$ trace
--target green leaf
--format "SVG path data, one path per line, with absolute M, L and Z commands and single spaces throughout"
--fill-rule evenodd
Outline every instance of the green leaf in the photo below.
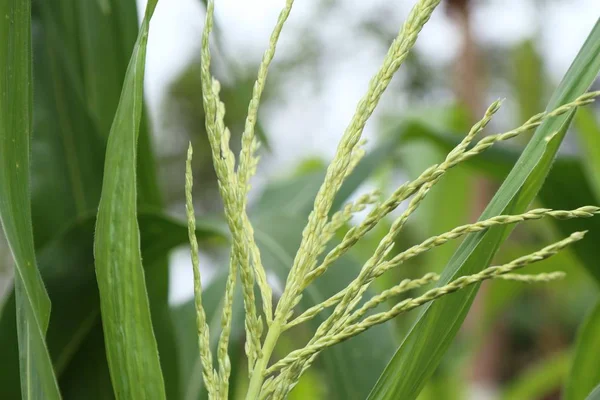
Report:
M 597 120 L 592 111 L 585 109 L 581 109 L 577 114 L 575 121 L 576 130 L 578 137 L 583 158 L 583 163 L 588 181 L 593 188 L 597 201 L 600 201 L 600 125 Z
M 93 221 L 76 227 L 60 238 L 47 244 L 44 249 L 38 250 L 39 269 L 49 294 L 53 300 L 54 311 L 51 316 L 47 337 L 47 341 L 56 374 L 59 380 L 64 370 L 95 321 L 99 320 L 99 307 L 96 283 L 94 277 L 93 262 L 88 255 L 92 252 L 93 234 Z M 18 383 L 15 323 L 15 313 L 13 309 L 15 302 L 15 292 L 9 295 L 0 320 L 0 351 L 4 355 L 0 364 L 0 398 L 18 398 L 22 395 Z M 62 260 L 58 264 L 55 260 Z
M 17 322 L 22 394 L 25 399 L 60 399 L 60 394 L 44 338 L 50 315 L 50 302 L 37 266 L 34 248 L 29 187 L 29 164 L 30 138 L 32 127 L 32 85 L 31 6 L 29 0 L 10 0 L 0 3 L 0 15 L 3 21 L 0 27 L 0 91 L 0 217 L 6 238 L 15 261 L 16 272 L 15 277 Z
M 42 245 L 73 222 L 73 218 L 80 218 L 97 209 L 101 190 L 106 142 L 118 103 L 129 59 L 135 43 L 138 30 L 136 0 L 106 1 L 59 0 L 53 3 L 39 2 L 40 16 L 35 38 L 36 80 L 36 94 L 33 157 L 33 214 L 36 242 Z M 178 375 L 173 326 L 168 314 L 168 260 L 151 259 L 158 265 L 146 277 L 150 300 L 152 319 L 157 339 L 169 397 L 178 397 Z M 142 114 L 138 144 L 138 204 L 158 209 L 162 207 L 162 200 L 157 183 L 154 159 L 146 117 Z
M 369 399 L 415 399 L 427 380 L 435 370 L 459 329 L 478 290 L 475 286 L 446 297 L 424 307 L 417 320 L 369 395 Z M 485 219 L 508 212 L 516 213 L 524 211 L 540 189 L 544 181 L 573 114 L 573 113 L 548 120 L 540 126 L 503 184 L 482 214 L 481 219 Z M 489 265 L 493 256 L 510 231 L 511 227 L 501 227 L 476 234 L 469 235 L 462 243 L 444 270 L 439 285 L 443 285 L 459 276 L 470 274 L 479 271 Z M 553 109 L 574 99 L 586 91 L 594 80 L 600 68 L 600 23 L 598 21 L 548 105 L 548 109 Z
M 146 49 L 150 19 L 156 6 L 156 1 L 150 1 L 148 5 L 126 76 L 121 96 L 108 141 L 102 192 L 98 213 L 94 246 L 94 252 L 108 362 L 116 398 L 165 398 L 165 388 L 150 313 L 150 308 L 141 259 L 139 228 L 137 218 L 137 200 L 136 159 L 137 141 L 142 114 L 143 88 Z
M 117 108 L 124 77 L 137 34 L 137 15 L 135 1 L 106 2 L 73 0 L 60 0 L 53 3 L 37 1 L 39 12 L 34 21 L 34 53 L 36 62 L 34 73 L 36 89 L 32 154 L 32 202 L 36 243 L 42 245 L 54 235 L 69 226 L 75 218 L 84 216 L 97 209 L 102 183 L 103 163 L 110 126 Z M 145 195 L 154 175 L 153 168 L 140 169 L 138 174 L 141 203 L 155 206 L 161 205 Z M 150 164 L 153 155 L 140 151 L 140 164 Z M 146 131 L 142 129 L 140 135 L 140 150 L 149 139 Z
M 78 56 L 86 104 L 92 119 L 102 137 L 107 138 L 110 131 L 112 121 L 119 101 L 123 79 L 127 70 L 128 60 L 135 43 L 138 32 L 137 25 L 133 23 L 138 21 L 136 3 L 132 1 L 98 1 L 62 0 L 64 12 L 69 12 L 69 7 L 75 7 L 76 10 L 71 20 L 75 30 L 80 33 L 79 48 L 70 50 L 74 52 L 79 49 Z
M 92 265 L 82 271 L 82 264 L 73 258 L 67 269 L 61 275 L 50 269 L 43 269 L 45 279 L 49 282 L 49 290 L 66 308 L 71 298 L 80 299 L 77 305 L 69 308 L 71 314 L 61 314 L 56 320 L 51 320 L 50 331 L 55 330 L 57 335 L 50 335 L 49 347 L 57 364 L 62 360 L 61 386 L 66 392 L 77 392 L 85 389 L 86 382 L 93 377 L 82 368 L 86 354 L 101 354 L 104 358 L 97 356 L 104 366 L 108 376 L 108 368 L 104 348 L 103 336 L 94 330 L 103 327 L 98 324 L 90 328 L 94 321 L 99 321 L 100 307 Z M 188 241 L 186 224 L 153 212 L 143 211 L 138 215 L 141 237 L 141 251 L 143 259 L 162 259 L 173 248 Z M 92 244 L 94 219 L 89 219 L 73 228 L 51 247 L 42 252 L 43 259 L 69 258 L 70 245 L 75 242 L 79 242 L 84 260 Z M 206 244 L 220 243 L 226 238 L 221 231 L 215 229 L 212 224 L 207 224 L 199 219 L 196 232 L 198 238 Z M 146 277 L 162 267 L 154 263 L 145 263 Z M 78 286 L 72 287 L 64 284 L 68 277 L 77 277 L 76 282 L 80 282 Z M 163 318 L 170 321 L 174 318 L 170 309 L 166 309 Z M 90 331 L 89 338 L 85 336 L 86 326 Z M 105 376 L 101 373 L 98 379 L 101 383 Z M 63 380 L 63 374 L 73 378 Z M 178 352 L 179 347 L 175 345 L 173 351 Z M 179 379 L 172 383 L 179 386 Z M 80 350 L 79 341 L 84 341 Z M 180 393 L 178 386 L 174 393 Z M 83 244 L 79 238 L 85 238 Z M 84 284 L 91 280 L 91 285 Z M 99 372 L 102 367 L 95 367 Z M 94 342 L 98 348 L 93 349 Z M 73 352 L 74 347 L 77 351 Z
M 600 302 L 597 302 L 581 326 L 578 335 L 575 347 L 575 353 L 571 368 L 570 374 L 565 386 L 564 400 L 581 400 L 585 399 L 587 394 L 600 382 L 600 359 L 598 356 L 600 353 Z
M 61 389 L 65 397 L 71 392 L 77 392 L 86 380 L 91 378 L 81 366 L 86 356 L 97 353 L 103 355 L 105 365 L 104 346 L 100 316 L 100 306 L 93 262 L 90 256 L 92 252 L 95 218 L 91 216 L 76 223 L 59 236 L 38 250 L 38 264 L 49 294 L 53 301 L 55 311 L 51 315 L 47 338 L 48 345 Z M 138 216 L 140 226 L 142 253 L 144 259 L 163 258 L 171 249 L 188 241 L 186 224 L 150 211 L 142 211 Z M 10 293 L 0 317 L 0 352 L 3 356 L 0 366 L 0 398 L 19 398 L 17 339 L 15 322 L 14 293 Z M 226 239 L 222 231 L 214 228 L 214 224 L 198 220 L 196 233 L 198 238 L 207 245 L 221 243 Z M 66 375 L 73 377 L 79 373 L 86 375 L 82 382 L 76 379 L 62 379 Z M 146 274 L 152 273 L 151 268 L 161 268 L 154 265 L 145 265 Z M 92 349 L 95 342 L 97 349 Z M 62 260 L 57 265 L 56 260 Z
M 35 92 L 34 101 L 34 121 L 32 143 L 32 209 L 36 247 L 42 247 L 70 225 L 75 219 L 96 211 L 101 189 L 101 181 L 106 140 L 97 133 L 80 98 L 74 79 L 70 78 L 67 69 L 62 66 L 65 62 L 64 49 L 53 40 L 52 23 L 44 12 L 45 18 L 34 20 L 34 57 L 36 61 L 34 71 Z
M 187 226 L 156 211 L 140 210 L 138 214 L 138 222 L 140 226 L 142 260 L 144 260 L 144 268 L 153 326 L 158 344 L 161 366 L 163 371 L 168 398 L 180 398 L 180 374 L 184 372 L 179 370 L 179 355 L 175 329 L 175 322 L 172 317 L 168 296 L 169 283 L 167 254 L 172 248 L 188 242 Z M 206 223 L 199 219 L 196 231 L 199 240 L 210 241 L 215 245 L 224 242 L 227 235 L 214 224 Z
M 40 14 L 35 20 L 34 40 L 36 67 L 34 71 L 36 84 L 33 159 L 33 177 L 40 176 L 33 181 L 34 213 L 36 240 L 42 244 L 54 233 L 68 226 L 74 219 L 96 210 L 100 196 L 104 158 L 106 143 L 118 103 L 129 59 L 135 43 L 138 29 L 136 4 L 134 0 L 112 1 L 59 0 L 53 3 L 39 1 Z M 139 135 L 138 180 L 140 205 L 160 207 L 162 203 L 157 184 L 154 160 L 145 116 L 143 116 Z M 53 206 L 53 213 L 47 212 L 49 201 Z

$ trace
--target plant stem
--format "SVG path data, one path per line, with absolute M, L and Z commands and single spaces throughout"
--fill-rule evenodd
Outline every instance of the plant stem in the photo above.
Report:
M 276 343 L 282 331 L 282 322 L 280 318 L 275 318 L 269 328 L 269 329 L 262 348 L 261 354 L 257 361 L 253 370 L 249 385 L 247 394 L 245 400 L 255 400 L 259 397 L 262 386 L 264 380 L 264 376 L 267 366 Z

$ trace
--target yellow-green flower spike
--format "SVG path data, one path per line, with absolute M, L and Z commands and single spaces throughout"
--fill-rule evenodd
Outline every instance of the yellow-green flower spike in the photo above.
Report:
M 199 255 L 198 244 L 195 231 L 196 227 L 195 216 L 192 198 L 193 177 L 191 164 L 193 152 L 192 146 L 190 142 L 188 149 L 186 165 L 186 182 L 185 186 L 186 204 L 186 210 L 188 225 L 188 231 L 191 250 L 191 256 L 194 279 L 194 290 L 197 328 L 201 365 L 202 363 L 202 375 L 209 395 L 213 396 L 217 393 L 215 384 L 216 376 L 213 366 L 213 361 L 210 348 L 209 329 L 206 319 L 206 315 L 202 303 L 202 297 L 201 278 L 199 266 Z

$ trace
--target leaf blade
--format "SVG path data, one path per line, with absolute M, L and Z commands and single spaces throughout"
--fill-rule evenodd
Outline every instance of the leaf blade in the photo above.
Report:
M 76 378 L 80 375 L 85 383 L 93 377 L 88 371 L 81 370 L 88 354 L 98 358 L 103 357 L 106 365 L 103 336 L 100 321 L 100 308 L 97 285 L 95 279 L 93 260 L 88 257 L 92 254 L 95 217 L 90 215 L 85 219 L 74 224 L 52 241 L 37 250 L 39 268 L 54 306 L 47 334 L 47 345 L 53 360 L 57 378 L 65 398 L 69 398 L 69 393 L 80 393 L 83 383 Z M 140 227 L 143 259 L 162 259 L 172 248 L 188 242 L 187 227 L 185 223 L 152 211 L 140 210 L 138 217 Z M 0 364 L 0 398 L 19 398 L 18 364 L 15 305 L 14 291 L 8 298 L 0 315 L 0 352 L 3 356 L 3 360 Z M 199 218 L 196 233 L 198 238 L 207 245 L 222 243 L 227 239 L 223 229 L 219 229 L 212 223 L 205 223 Z M 154 265 L 145 265 L 145 270 L 158 267 Z M 56 260 L 61 260 L 60 268 L 56 268 Z
M 60 399 L 60 394 L 45 341 L 50 313 L 50 302 L 38 269 L 34 249 L 29 182 L 29 155 L 32 114 L 31 5 L 28 0 L 11 0 L 0 3 L 0 14 L 6 19 L 0 26 L 0 124 L 0 219 L 15 262 L 16 271 L 15 278 L 17 322 L 22 393 L 25 399 Z
M 369 400 L 398 398 L 414 400 L 437 366 L 465 317 L 477 291 L 478 286 L 451 295 L 425 307 L 411 330 L 374 387 L 369 396 Z M 529 144 L 500 188 L 480 218 L 487 218 L 510 211 L 515 212 L 523 211 L 541 187 L 570 120 L 574 116 L 572 112 L 567 115 L 545 121 L 537 130 Z M 553 109 L 560 105 L 573 100 L 590 86 L 600 69 L 600 20 L 594 28 L 549 103 L 549 109 Z M 511 230 L 503 227 L 467 237 L 456 252 L 446 267 L 439 284 L 443 285 L 458 276 L 476 272 L 488 265 L 500 244 Z M 547 139 L 554 134 L 553 140 Z
M 166 398 L 164 381 L 160 365 L 157 342 L 153 332 L 149 300 L 141 261 L 140 234 L 137 218 L 136 152 L 142 114 L 143 84 L 146 49 L 150 19 L 156 6 L 157 0 L 148 3 L 145 15 L 126 75 L 120 100 L 108 140 L 102 191 L 97 219 L 94 251 L 107 355 L 112 382 L 117 398 Z

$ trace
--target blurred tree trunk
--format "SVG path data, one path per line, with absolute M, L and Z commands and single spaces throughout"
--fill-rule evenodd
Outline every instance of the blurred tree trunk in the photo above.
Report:
M 481 114 L 484 110 L 484 97 L 483 78 L 481 60 L 478 47 L 472 31 L 470 13 L 472 3 L 468 0 L 448 0 L 447 5 L 448 13 L 455 23 L 460 32 L 460 39 L 462 42 L 459 55 L 454 66 L 454 89 L 458 99 L 465 104 L 469 113 L 471 120 L 475 121 L 479 119 Z

